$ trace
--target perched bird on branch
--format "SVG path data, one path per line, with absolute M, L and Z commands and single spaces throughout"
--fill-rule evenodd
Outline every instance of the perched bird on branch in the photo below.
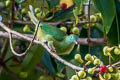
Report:
M 77 45 L 77 42 L 78 36 L 74 34 L 67 35 L 67 34 L 58 28 L 49 24 L 48 24 L 44 22 L 40 22 L 40 24 L 37 18 L 36 18 L 33 11 L 34 11 L 31 5 L 30 7 L 30 11 L 28 13 L 31 20 L 36 26 L 36 27 L 39 26 L 37 34 L 37 37 L 40 42 L 44 42 L 52 52 L 56 52 L 58 55 L 62 55 L 69 54 L 73 49 L 75 45 L 76 43 Z

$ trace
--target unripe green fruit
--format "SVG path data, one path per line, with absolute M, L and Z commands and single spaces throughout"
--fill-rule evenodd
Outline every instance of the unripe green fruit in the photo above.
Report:
M 96 16 L 92 15 L 90 17 L 90 21 L 92 22 L 96 22 L 97 18 L 96 20 Z
M 116 73 L 115 76 L 117 80 L 120 80 L 120 73 Z
M 80 54 L 76 54 L 74 58 L 75 58 L 75 60 L 81 63 L 85 62 L 81 59 L 81 55 Z
M 28 74 L 27 72 L 20 72 L 19 77 L 22 78 L 27 78 Z
M 73 75 L 71 79 L 72 80 L 79 80 L 78 76 L 77 75 Z
M 90 24 L 85 24 L 82 26 L 84 29 L 88 29 L 89 25 Z
M 35 10 L 35 13 L 40 13 L 41 9 L 40 11 L 40 8 L 35 8 L 34 12 Z
M 93 64 L 96 65 L 100 65 L 101 63 L 100 59 L 95 59 Z
M 67 32 L 67 28 L 63 26 L 59 29 L 66 33 Z
M 25 27 L 23 29 L 24 32 L 31 32 L 31 31 L 28 25 L 25 25 Z
M 109 73 L 105 73 L 104 76 L 105 79 L 108 80 L 111 78 L 111 74 Z
M 113 72 L 113 67 L 109 67 L 108 70 L 111 72 Z
M 94 56 L 92 56 L 90 60 L 92 62 L 94 62 Z
M 78 27 L 74 27 L 72 30 L 72 33 L 75 34 L 79 34 L 79 28 Z
M 110 56 L 110 51 L 114 49 L 112 48 L 114 47 L 110 48 L 107 46 L 106 45 L 103 49 L 103 52 L 105 56 Z
M 90 27 L 94 27 L 96 24 L 95 23 L 91 23 L 90 26 Z
M 28 12 L 29 11 L 25 8 L 24 7 L 21 11 L 22 14 L 27 14 Z
M 89 68 L 88 71 L 89 74 L 94 74 L 94 70 L 95 72 L 94 68 Z
M 39 18 L 40 20 L 41 16 L 41 13 L 37 13 L 36 15 L 38 19 Z
M 79 70 L 78 75 L 80 78 L 85 78 L 86 74 L 86 72 L 84 71 L 80 71 Z
M 90 61 L 92 58 L 91 54 L 87 54 L 85 57 L 86 62 L 87 61 Z
M 92 80 L 92 78 L 90 77 L 88 77 L 84 80 Z
M 80 54 L 76 54 L 74 58 L 76 59 L 74 60 L 78 60 L 81 59 L 81 55 Z
M 114 51 L 114 52 L 116 55 L 120 55 L 120 49 L 119 48 L 115 48 Z
M 9 0 L 7 0 L 5 3 L 5 4 L 7 7 L 11 5 L 11 1 Z
M 96 17 L 97 19 L 101 19 L 102 17 L 101 13 L 96 13 Z

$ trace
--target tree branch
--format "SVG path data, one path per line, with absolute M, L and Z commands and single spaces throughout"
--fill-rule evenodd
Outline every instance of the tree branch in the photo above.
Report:
M 84 68 L 83 68 L 76 66 L 66 61 L 57 55 L 56 53 L 52 53 L 49 48 L 47 47 L 47 45 L 45 45 L 45 44 L 40 42 L 40 41 L 34 40 L 34 43 L 42 45 L 50 53 L 51 56 L 53 56 L 56 59 L 65 65 L 71 67 L 72 69 L 74 69 L 74 70 L 84 70 Z M 27 41 L 32 41 L 33 39 L 32 37 L 29 37 L 23 34 L 19 33 L 13 30 L 12 30 L 5 25 L 2 22 L 0 22 L 0 25 L 3 29 L 6 30 L 8 33 L 6 33 L 4 31 L 5 35 L 4 36 L 7 35 L 6 37 L 8 38 L 8 33 L 12 33 L 14 35 L 11 37 L 18 38 L 19 37 L 19 39 L 22 39 Z M 85 42 L 87 41 L 87 38 Z M 3 33 L 3 32 L 2 33 Z M 3 35 L 2 36 L 3 36 Z M 84 39 L 83 39 L 84 40 Z M 96 42 L 97 42 L 97 41 Z
M 68 22 L 45 22 L 48 24 L 55 26 L 61 24 L 73 24 L 75 22 L 66 21 Z M 15 23 L 24 24 L 34 24 L 30 21 L 24 21 L 15 19 L 14 21 Z M 78 25 L 89 23 L 88 21 L 80 21 L 79 20 Z M 96 22 L 91 22 L 90 23 L 97 23 L 101 23 L 101 20 L 97 20 Z
M 91 38 L 91 42 L 88 42 L 88 38 L 79 38 L 78 40 L 78 44 L 85 45 L 91 44 L 89 45 L 93 46 L 98 45 L 102 45 L 106 44 L 106 40 L 103 38 Z M 26 40 L 26 38 L 21 37 L 14 34 L 12 34 L 12 38 L 15 39 L 26 41 L 29 41 L 30 43 L 30 40 Z M 0 37 L 4 38 L 8 38 L 9 36 L 10 35 L 6 32 L 4 32 L 0 31 Z M 29 34 L 22 34 L 32 39 L 33 37 L 33 35 Z M 36 44 L 38 44 L 38 42 L 36 41 L 33 42 Z

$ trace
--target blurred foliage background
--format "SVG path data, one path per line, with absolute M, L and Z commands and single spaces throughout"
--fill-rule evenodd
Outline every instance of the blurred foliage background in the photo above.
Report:
M 87 38 L 88 36 L 88 27 L 87 23 L 82 23 L 80 24 L 76 22 L 84 22 L 88 20 L 85 15 L 84 7 L 86 3 L 87 5 L 89 1 L 86 0 L 0 0 L 0 16 L 2 16 L 2 22 L 9 26 L 9 21 L 11 21 L 12 9 L 13 1 L 14 1 L 14 22 L 12 28 L 12 29 L 21 33 L 29 34 L 33 34 L 34 32 L 34 28 L 35 28 L 33 24 L 31 24 L 29 17 L 27 13 L 29 10 L 29 5 L 31 5 L 35 8 L 39 8 L 38 13 L 36 10 L 36 14 L 37 18 L 40 18 L 41 13 L 42 15 L 42 20 L 45 22 L 54 23 L 61 22 L 55 26 L 59 28 L 64 25 L 67 29 L 67 34 L 70 34 L 72 29 L 75 27 L 78 27 L 80 31 L 79 33 L 79 37 L 82 38 Z M 68 80 L 72 77 L 71 76 L 75 74 L 75 71 L 70 68 L 69 67 L 64 65 L 60 62 L 55 59 L 40 45 L 33 45 L 28 52 L 27 55 L 20 57 L 14 56 L 11 51 L 7 42 L 8 39 L 2 38 L 0 38 L 0 65 L 0 80 L 16 80 L 15 76 L 11 76 L 13 72 L 14 74 L 12 75 L 16 75 L 18 80 Z M 91 38 L 102 38 L 106 35 L 108 40 L 107 45 L 113 46 L 111 45 L 116 45 L 120 42 L 118 38 L 120 37 L 118 31 L 120 31 L 120 28 L 117 28 L 117 26 L 116 19 L 118 22 L 118 27 L 120 27 L 120 20 L 120 2 L 117 0 L 92 0 L 92 3 L 90 9 L 90 15 L 93 15 L 97 17 L 97 14 L 100 13 L 102 17 L 98 18 L 100 17 L 97 18 L 97 23 L 93 23 L 91 27 Z M 108 57 L 103 56 L 103 52 L 102 50 L 104 46 L 105 45 L 97 45 L 93 46 L 85 45 L 80 45 L 80 47 L 79 51 L 82 56 L 83 59 L 85 55 L 85 54 L 90 53 L 93 55 L 95 55 L 102 60 L 105 65 L 109 64 L 108 63 Z M 18 53 L 24 52 L 26 49 L 29 43 L 25 41 L 19 40 L 13 40 L 13 45 L 15 49 Z M 70 54 L 65 56 L 60 56 L 64 59 L 76 65 L 81 66 L 81 65 L 74 60 L 74 56 L 77 52 L 77 46 L 75 46 L 73 50 Z M 113 63 L 119 60 L 120 56 L 115 56 L 117 55 L 112 54 L 115 59 L 114 59 L 112 63 Z M 67 4 L 67 7 L 64 11 L 61 7 L 62 2 Z M 18 23 L 21 21 L 27 22 L 29 23 Z M 8 68 L 7 69 L 2 66 L 2 65 L 6 64 L 4 65 Z M 27 26 L 27 31 L 23 29 Z M 67 24 L 67 22 L 71 22 L 71 24 Z M 2 62 L 1 64 L 2 60 L 5 63 L 3 64 Z M 1 29 L 0 27 L 0 31 L 4 31 Z M 90 67 L 94 65 L 91 65 L 87 67 Z M 6 43 L 7 44 L 8 47 L 6 47 Z M 5 54 L 3 59 L 3 54 Z

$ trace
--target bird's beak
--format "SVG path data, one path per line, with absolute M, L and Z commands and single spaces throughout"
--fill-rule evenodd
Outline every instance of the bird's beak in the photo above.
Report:
M 78 42 L 76 41 L 73 42 L 76 44 L 78 44 Z

